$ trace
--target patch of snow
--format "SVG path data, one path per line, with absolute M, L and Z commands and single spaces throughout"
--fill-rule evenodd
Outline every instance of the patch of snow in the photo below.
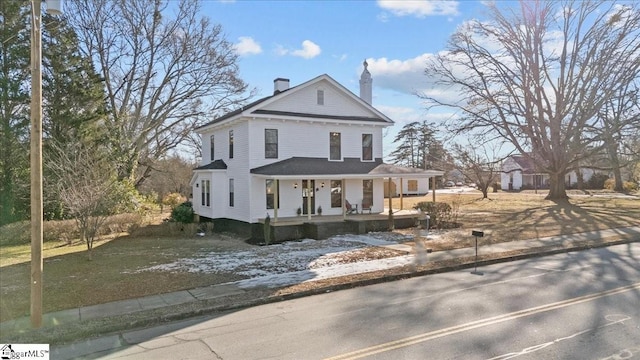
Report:
M 371 246 L 391 246 L 411 240 L 414 236 L 388 232 L 380 232 L 361 235 L 339 235 L 323 240 L 306 239 L 259 247 L 246 251 L 204 252 L 192 258 L 181 258 L 170 263 L 152 266 L 138 270 L 137 272 L 148 271 L 193 272 L 218 273 L 235 273 L 248 278 L 234 283 L 243 288 L 261 286 L 274 287 L 290 285 L 306 281 L 323 279 L 390 268 L 410 264 L 414 259 L 413 255 L 400 256 L 376 260 L 362 261 L 345 264 L 339 262 L 346 254 Z

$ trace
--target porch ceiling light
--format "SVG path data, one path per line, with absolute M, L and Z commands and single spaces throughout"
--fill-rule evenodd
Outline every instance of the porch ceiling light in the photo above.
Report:
M 296 189 L 298 188 L 298 184 L 296 181 L 293 186 L 295 190 Z

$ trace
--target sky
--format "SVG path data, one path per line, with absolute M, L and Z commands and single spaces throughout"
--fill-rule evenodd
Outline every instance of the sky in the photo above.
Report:
M 292 87 L 326 73 L 358 96 L 359 80 L 365 58 L 373 79 L 373 105 L 397 123 L 386 132 L 384 143 L 384 156 L 388 155 L 395 147 L 391 141 L 404 124 L 415 121 L 437 121 L 450 115 L 446 110 L 428 111 L 416 93 L 428 89 L 428 82 L 424 72 L 426 59 L 444 50 L 451 34 L 465 21 L 483 16 L 485 7 L 482 1 L 464 1 L 394 0 L 388 1 L 358 0 L 354 1 L 320 0 L 313 1 L 203 0 L 202 14 L 221 25 L 228 41 L 234 44 L 239 57 L 240 74 L 244 81 L 259 91 L 255 99 L 273 94 L 273 79 L 289 78 Z

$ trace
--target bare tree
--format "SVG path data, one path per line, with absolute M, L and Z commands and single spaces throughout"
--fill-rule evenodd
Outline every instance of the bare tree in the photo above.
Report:
M 98 156 L 96 149 L 91 149 L 78 143 L 68 143 L 64 148 L 52 145 L 51 155 L 55 158 L 45 164 L 56 176 L 59 196 L 65 207 L 67 212 L 75 221 L 81 236 L 81 240 L 86 243 L 89 261 L 92 259 L 93 244 L 98 232 L 108 217 L 117 210 L 118 194 L 118 183 L 115 173 L 108 162 Z
M 460 27 L 450 39 L 448 51 L 440 53 L 427 65 L 426 75 L 459 96 L 447 97 L 425 93 L 420 95 L 434 106 L 445 106 L 456 109 L 462 116 L 449 124 L 451 130 L 457 133 L 473 131 L 489 132 L 501 136 L 523 154 L 531 154 L 536 167 L 550 175 L 550 189 L 547 199 L 566 199 L 564 175 L 583 159 L 600 150 L 603 145 L 601 134 L 587 131 L 598 126 L 597 114 L 620 88 L 637 78 L 640 73 L 640 3 L 625 5 L 602 1 L 521 1 L 519 9 L 503 9 L 502 5 L 488 4 L 489 21 L 470 21 Z
M 113 159 L 118 166 L 118 177 L 132 179 L 139 186 L 149 174 L 155 161 L 189 138 L 194 128 L 205 121 L 246 101 L 252 94 L 247 95 L 247 86 L 239 77 L 236 54 L 231 43 L 225 39 L 221 26 L 212 24 L 208 18 L 199 16 L 200 4 L 199 0 L 181 0 L 172 4 L 165 0 L 71 0 L 70 21 L 74 24 L 84 51 L 93 59 L 98 70 L 104 78 L 110 112 L 106 125 L 111 135 L 110 145 Z
M 635 134 L 640 133 L 640 90 L 637 83 L 629 83 L 619 89 L 615 97 L 606 102 L 599 113 L 600 127 L 593 130 L 601 133 L 609 166 L 606 170 L 613 171 L 615 184 L 613 189 L 620 192 L 623 191 L 623 179 L 621 169 L 630 166 L 632 161 L 632 149 L 625 146 L 630 138 Z
M 148 180 L 141 186 L 140 191 L 147 194 L 154 193 L 158 195 L 159 202 L 169 193 L 179 193 L 185 197 L 189 197 L 191 193 L 190 181 L 192 174 L 192 169 L 196 167 L 196 163 L 187 160 L 177 155 L 173 155 L 159 160 L 154 167 Z
M 488 198 L 488 188 L 496 183 L 500 176 L 502 158 L 498 155 L 499 145 L 495 142 L 492 143 L 478 144 L 463 146 L 458 144 L 454 144 L 453 151 L 456 167 L 463 175 L 465 179 L 476 184 L 478 189 L 482 192 L 484 198 Z

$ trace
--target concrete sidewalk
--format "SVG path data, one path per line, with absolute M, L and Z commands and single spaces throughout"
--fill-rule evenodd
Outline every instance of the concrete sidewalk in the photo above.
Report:
M 222 284 L 133 299 L 125 300 L 47 313 L 43 315 L 43 327 L 47 327 L 72 324 L 79 324 L 87 320 L 118 316 L 183 304 L 241 294 L 252 289 L 242 288 L 233 283 Z M 499 254 L 517 250 L 555 247 L 564 251 L 582 250 L 585 246 L 577 246 L 571 245 L 583 241 L 598 241 L 617 236 L 625 236 L 627 242 L 640 241 L 640 226 L 620 228 L 529 240 L 523 240 L 480 246 L 478 251 L 479 255 Z M 430 262 L 462 258 L 476 255 L 474 247 L 435 252 L 428 255 L 426 260 Z M 20 329 L 30 329 L 30 317 L 25 317 L 0 323 L 0 334 L 12 333 Z M 396 248 L 403 245 L 390 245 L 389 247 Z M 413 258 L 415 255 L 406 255 Z

